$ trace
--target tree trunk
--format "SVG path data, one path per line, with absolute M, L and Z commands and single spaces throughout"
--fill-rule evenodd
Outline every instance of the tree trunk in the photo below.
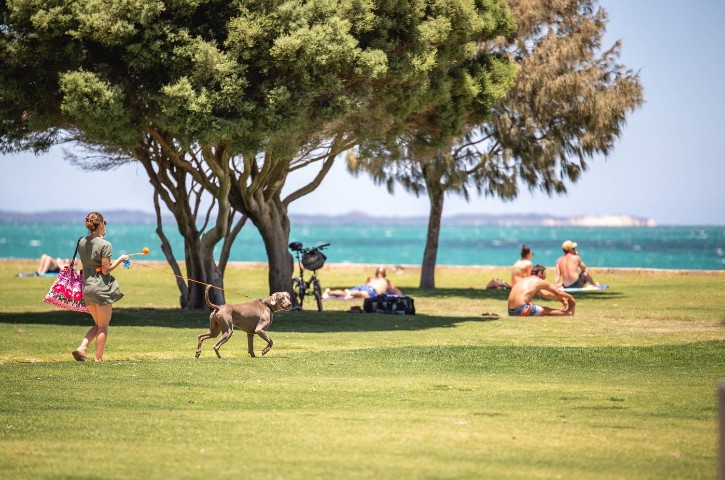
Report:
M 263 240 L 268 260 L 268 269 L 269 293 L 280 292 L 291 292 L 291 280 L 294 269 L 294 260 L 288 248 L 290 229 L 290 221 L 288 215 L 288 205 L 295 200 L 315 190 L 328 173 L 337 154 L 354 145 L 340 134 L 335 136 L 326 153 L 317 159 L 322 161 L 321 168 L 313 180 L 281 200 L 281 191 L 291 167 L 291 161 L 275 159 L 272 153 L 266 152 L 264 164 L 258 165 L 253 162 L 249 165 L 247 174 L 252 180 L 248 186 L 246 178 L 232 183 L 229 199 L 234 208 L 248 217 L 257 228 Z
M 218 264 L 221 271 L 224 272 L 229 260 L 231 252 L 231 248 L 238 234 L 246 223 L 247 217 L 243 214 L 236 224 L 233 224 L 235 212 L 231 212 L 229 218 L 229 226 L 234 225 L 230 230 L 227 236 L 225 236 L 222 246 Z
M 204 310 L 208 308 L 205 298 L 206 285 L 210 284 L 219 287 L 210 289 L 210 300 L 215 304 L 220 305 L 225 303 L 223 291 L 218 288 L 224 288 L 222 273 L 215 263 L 213 255 L 213 246 L 210 248 L 196 238 L 185 237 L 185 252 L 186 276 L 188 280 L 188 297 L 182 300 L 182 307 L 187 310 Z
M 291 292 L 291 273 L 293 269 L 293 258 L 288 249 L 290 229 L 290 224 L 285 205 L 280 200 L 276 200 L 262 204 L 258 203 L 258 211 L 251 212 L 249 217 L 257 228 L 263 240 L 267 254 L 269 271 L 268 276 L 270 294 L 277 292 Z
M 430 208 L 426 242 L 422 263 L 421 276 L 419 288 L 424 289 L 435 289 L 435 270 L 437 259 L 437 255 L 444 200 L 444 192 L 441 188 L 439 178 L 428 179 L 426 174 L 426 179 Z
M 229 235 L 230 206 L 227 198 L 230 185 L 229 176 L 219 178 L 216 223 L 203 234 L 197 227 L 198 208 L 193 208 L 190 196 L 195 194 L 193 189 L 188 186 L 188 173 L 176 166 L 171 159 L 150 141 L 150 148 L 136 150 L 136 157 L 144 166 L 155 190 L 154 201 L 157 218 L 157 233 L 161 241 L 161 248 L 176 278 L 180 294 L 179 302 L 182 308 L 188 310 L 206 310 L 205 289 L 208 284 L 220 287 L 211 289 L 210 300 L 214 303 L 220 305 L 225 303 L 223 288 L 223 270 L 214 262 L 214 247 L 221 240 Z M 159 198 L 175 218 L 179 232 L 184 240 L 185 273 L 181 268 L 163 231 Z M 210 208 L 203 225 L 207 224 L 212 212 Z M 195 201 L 198 206 L 199 196 Z

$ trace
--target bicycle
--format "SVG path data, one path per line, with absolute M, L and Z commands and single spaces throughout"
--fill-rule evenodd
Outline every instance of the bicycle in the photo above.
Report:
M 292 277 L 292 300 L 295 310 L 302 310 L 304 300 L 305 296 L 314 296 L 319 313 L 323 310 L 322 303 L 322 289 L 316 273 L 318 269 L 323 267 L 327 257 L 320 251 L 331 244 L 323 244 L 308 248 L 304 248 L 301 242 L 293 242 L 289 244 L 290 250 L 294 251 L 296 256 L 299 269 L 299 276 Z M 304 281 L 304 269 L 312 271 L 312 276 L 308 281 Z

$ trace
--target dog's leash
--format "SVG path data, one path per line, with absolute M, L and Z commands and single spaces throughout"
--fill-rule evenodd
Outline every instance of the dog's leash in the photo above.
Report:
M 231 290 L 225 289 L 214 285 L 189 278 L 185 277 L 157 268 L 153 267 L 137 261 L 136 263 L 146 268 L 154 270 L 171 275 L 178 278 L 191 282 L 207 286 L 227 292 L 239 295 L 240 296 L 252 299 L 257 299 L 257 297 L 253 297 L 242 293 Z

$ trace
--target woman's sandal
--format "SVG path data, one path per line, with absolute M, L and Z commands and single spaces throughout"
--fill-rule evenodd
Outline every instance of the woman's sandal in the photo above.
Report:
M 87 357 L 84 354 L 77 350 L 76 350 L 72 352 L 72 355 L 76 361 L 84 362 L 87 361 Z

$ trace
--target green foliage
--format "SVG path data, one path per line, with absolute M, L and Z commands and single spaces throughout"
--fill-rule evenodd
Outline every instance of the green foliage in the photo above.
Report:
M 595 15 L 590 23 L 585 0 L 547 10 L 546 1 L 537 6 L 533 23 L 515 22 L 506 0 L 313 0 L 306 2 L 196 0 L 103 2 L 99 0 L 56 2 L 17 0 L 3 5 L 0 38 L 0 148 L 4 151 L 24 149 L 44 150 L 54 143 L 73 141 L 110 158 L 141 161 L 161 201 L 174 215 L 185 236 L 185 250 L 205 276 L 211 258 L 199 262 L 197 256 L 211 255 L 211 243 L 231 239 L 228 221 L 218 221 L 200 249 L 201 234 L 193 224 L 206 225 L 209 219 L 197 219 L 200 196 L 211 195 L 218 219 L 238 212 L 250 218 L 266 241 L 271 268 L 270 290 L 278 290 L 289 284 L 287 204 L 319 186 L 335 157 L 355 144 L 361 144 L 358 165 L 380 170 L 375 178 L 402 182 L 416 193 L 431 188 L 464 192 L 473 184 L 479 191 L 513 197 L 517 177 L 550 191 L 562 191 L 564 178 L 575 179 L 585 164 L 558 160 L 557 152 L 582 158 L 605 147 L 615 137 L 629 103 L 619 104 L 607 119 L 581 105 L 553 118 L 552 133 L 564 137 L 533 142 L 542 126 L 529 127 L 540 111 L 528 112 L 523 106 L 551 97 L 567 107 L 565 100 L 600 90 L 601 82 L 575 96 L 569 84 L 580 85 L 578 75 L 555 75 L 557 62 L 540 61 L 529 90 L 516 72 L 527 67 L 522 58 L 558 58 L 575 73 L 581 70 L 580 57 L 596 52 L 604 21 Z M 498 136 L 492 144 L 505 150 L 485 156 L 471 149 L 451 150 L 453 144 L 479 125 L 494 125 Z M 283 199 L 282 192 L 288 173 L 314 163 L 322 166 L 313 181 Z M 612 51 L 601 66 L 595 58 L 587 72 L 599 71 L 602 78 L 618 78 L 617 51 Z M 591 126 L 605 125 L 611 134 L 601 136 L 596 128 L 577 137 L 576 120 L 588 116 Z M 574 47 L 550 41 L 543 28 L 577 36 Z M 402 158 L 424 163 L 426 167 L 393 164 L 387 172 L 384 161 Z M 533 44 L 541 47 L 528 56 L 515 51 Z M 524 94 L 520 99 L 509 93 L 515 80 Z M 600 107 L 613 99 L 604 95 L 596 102 L 582 102 Z M 500 121 L 490 118 L 495 108 Z
M 440 115 L 442 124 L 451 124 L 459 112 L 445 111 L 461 84 L 447 79 L 462 78 L 473 62 L 485 71 L 473 71 L 468 78 L 478 88 L 465 90 L 466 97 L 475 96 L 486 109 L 508 83 L 500 60 L 497 73 L 488 72 L 489 54 L 475 46 L 512 30 L 512 20 L 503 1 L 474 2 L 469 0 L 391 2 L 320 0 L 301 3 L 194 1 L 144 1 L 104 2 L 93 0 L 37 4 L 32 0 L 17 0 L 3 8 L 4 28 L 0 43 L 4 52 L 2 86 L 5 93 L 0 100 L 3 118 L 2 144 L 6 150 L 33 146 L 32 135 L 44 135 L 47 141 L 64 139 L 47 135 L 57 127 L 74 133 L 69 137 L 103 149 L 120 150 L 133 158 L 132 137 L 150 129 L 186 144 L 234 147 L 233 153 L 258 150 L 278 139 L 294 139 L 293 152 L 327 129 L 329 123 L 350 115 L 382 115 L 388 124 L 403 130 L 407 115 Z M 99 115 L 109 118 L 109 128 L 98 129 Z M 51 96 L 56 101 L 44 103 L 38 95 Z M 26 81 L 30 75 L 43 80 L 32 84 Z M 108 135 L 118 128 L 118 137 Z
M 94 143 L 116 145 L 128 148 L 137 144 L 140 133 L 137 126 L 130 122 L 130 113 L 125 105 L 123 92 L 119 86 L 110 84 L 93 73 L 80 70 L 63 74 L 60 78 L 60 90 L 63 96 L 63 100 L 60 107 L 63 114 L 79 119 L 78 130 L 88 143 Z
M 159 18 L 164 9 L 164 4 L 160 1 L 132 0 L 111 3 L 100 0 L 77 0 L 73 2 L 68 2 L 69 9 L 76 24 L 75 28 L 68 31 L 69 35 L 82 39 L 86 39 L 109 47 L 122 46 L 136 35 L 139 29 L 148 27 Z
M 266 357 L 249 359 L 244 335 L 238 330 L 222 349 L 225 359 L 216 359 L 207 340 L 201 358 L 193 359 L 197 336 L 206 330 L 208 315 L 170 310 L 176 302 L 172 276 L 136 266 L 117 275 L 126 296 L 114 308 L 104 364 L 73 362 L 70 353 L 90 325 L 89 316 L 55 309 L 39 301 L 53 279 L 13 277 L 15 272 L 34 268 L 32 262 L 4 261 L 0 263 L 0 281 L 6 290 L 0 301 L 0 380 L 5 388 L 0 399 L 0 475 L 4 478 L 75 478 L 80 470 L 88 478 L 205 478 L 244 474 L 260 478 L 556 478 L 706 478 L 717 468 L 715 389 L 725 367 L 721 298 L 725 277 L 721 273 L 612 271 L 594 273 L 612 287 L 604 292 L 578 294 L 577 315 L 566 318 L 512 318 L 504 316 L 506 293 L 481 289 L 488 279 L 508 273 L 507 269 L 443 267 L 438 291 L 417 291 L 417 269 L 394 274 L 393 281 L 416 299 L 417 316 L 345 313 L 356 302 L 327 300 L 324 313 L 305 311 L 276 315 L 269 332 L 276 345 Z M 262 295 L 266 288 L 264 267 L 230 267 L 229 281 L 243 294 Z M 349 285 L 369 274 L 369 267 L 328 265 L 319 273 L 324 285 Z M 251 462 L 239 449 L 261 445 L 272 453 Z M 102 443 L 89 464 L 88 445 Z M 499 312 L 500 318 L 480 316 L 482 312 Z
M 514 183 L 518 181 L 532 189 L 540 189 L 548 193 L 562 193 L 566 191 L 566 181 L 576 181 L 587 167 L 587 160 L 597 154 L 608 154 L 621 134 L 627 115 L 643 104 L 643 89 L 637 74 L 618 62 L 622 47 L 618 41 L 612 47 L 603 49 L 601 45 L 606 26 L 606 12 L 590 0 L 570 0 L 552 9 L 546 1 L 512 1 L 512 8 L 518 19 L 516 38 L 510 52 L 519 58 L 520 70 L 516 83 L 505 100 L 496 105 L 495 113 L 490 124 L 475 133 L 495 139 L 502 145 L 497 149 L 489 149 L 480 159 L 497 166 L 499 174 L 506 167 L 511 172 L 503 190 L 484 185 L 479 190 L 489 194 L 504 193 L 510 197 L 516 194 Z
M 515 32 L 505 41 L 498 38 L 499 51 L 514 63 L 509 63 L 504 57 L 488 56 L 486 62 L 472 67 L 473 72 L 450 91 L 463 92 L 476 102 L 447 102 L 451 118 L 467 119 L 459 127 L 437 130 L 448 116 L 443 109 L 416 122 L 413 135 L 398 133 L 381 144 L 378 140 L 365 144 L 348 162 L 353 173 L 369 172 L 375 180 L 387 183 L 391 189 L 396 181 L 413 193 L 422 194 L 434 180 L 443 191 L 461 194 L 468 198 L 470 188 L 480 194 L 515 198 L 521 185 L 551 194 L 566 192 L 566 181 L 576 181 L 587 167 L 587 160 L 597 154 L 608 154 L 619 136 L 627 115 L 643 103 L 642 88 L 637 74 L 618 63 L 621 47 L 618 42 L 608 49 L 600 48 L 606 25 L 606 13 L 591 0 L 570 0 L 553 4 L 542 0 L 511 0 L 509 4 L 517 22 Z M 421 138 L 436 151 L 431 155 L 421 151 Z M 438 142 L 430 141 L 431 130 L 441 135 Z M 486 112 L 473 118 L 470 112 Z M 512 67 L 518 72 L 513 82 Z M 406 165 L 398 164 L 400 159 L 409 161 Z
M 444 195 L 459 194 L 468 200 L 471 190 L 483 195 L 512 199 L 517 196 L 521 185 L 550 194 L 566 192 L 567 181 L 576 182 L 587 167 L 587 160 L 598 154 L 607 154 L 619 136 L 627 114 L 643 104 L 642 88 L 637 75 L 618 63 L 620 48 L 618 43 L 608 50 L 600 50 L 606 24 L 606 12 L 596 9 L 594 0 L 569 0 L 553 3 L 546 0 L 509 0 L 509 5 L 517 23 L 512 34 L 509 30 L 513 25 L 504 4 L 489 2 L 481 14 L 491 21 L 482 23 L 496 28 L 487 32 L 508 38 L 479 37 L 459 51 L 469 53 L 465 58 L 456 57 L 449 41 L 434 60 L 433 49 L 413 60 L 409 72 L 435 71 L 433 66 L 451 59 L 453 67 L 439 76 L 431 75 L 431 81 L 417 98 L 425 98 L 426 109 L 417 109 L 413 100 L 400 129 L 389 128 L 386 135 L 366 137 L 357 150 L 348 154 L 348 168 L 353 174 L 368 173 L 376 183 L 385 184 L 392 194 L 396 183 L 416 195 L 427 193 L 431 207 L 421 286 L 435 288 L 434 271 Z M 449 38 L 460 38 L 444 18 L 436 17 L 421 24 L 422 38 L 432 46 L 439 40 L 438 33 L 447 32 Z

